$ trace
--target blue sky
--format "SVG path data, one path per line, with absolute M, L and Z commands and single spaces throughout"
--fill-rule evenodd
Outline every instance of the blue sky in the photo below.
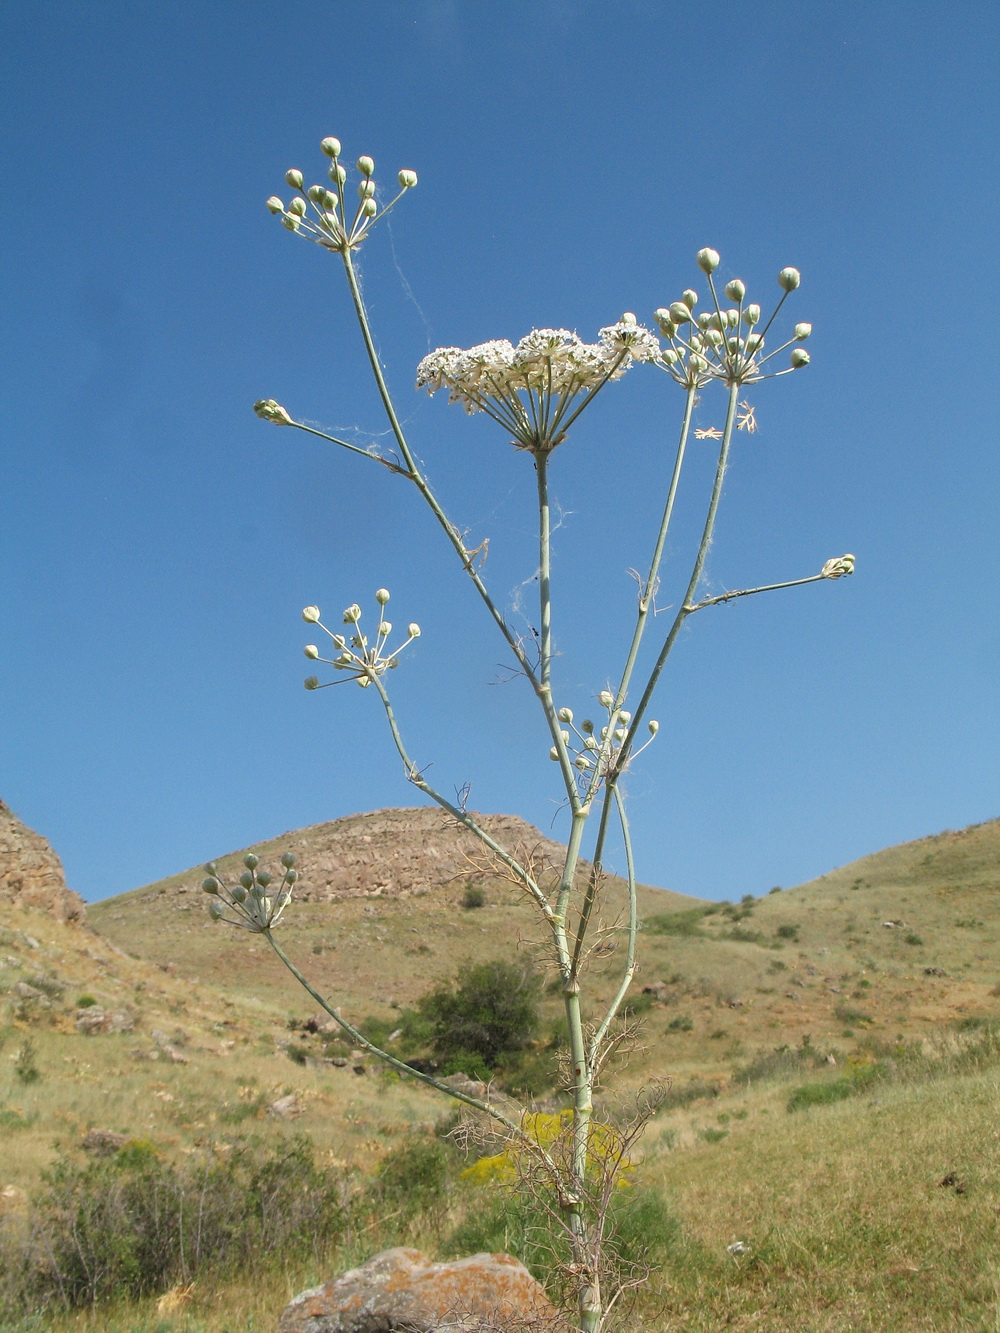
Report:
M 381 469 L 252 416 L 260 396 L 362 443 L 385 435 L 337 260 L 285 232 L 263 206 L 292 165 L 322 180 L 321 137 L 338 135 L 348 160 L 371 153 L 386 189 L 406 166 L 421 182 L 364 245 L 360 265 L 383 360 L 413 444 L 454 521 L 491 547 L 483 576 L 514 618 L 535 572 L 533 472 L 495 425 L 413 391 L 414 366 L 429 349 L 564 325 L 589 340 L 627 309 L 644 319 L 700 279 L 693 256 L 707 244 L 767 307 L 784 264 L 803 271 L 789 318 L 813 322 L 809 369 L 752 390 L 760 433 L 739 438 L 706 575 L 706 593 L 813 573 L 830 555 L 857 554 L 855 577 L 748 600 L 693 616 L 660 687 L 660 734 L 628 778 L 639 878 L 683 891 L 728 899 L 801 881 L 884 845 L 999 815 L 996 378 L 998 25 L 993 4 L 745 3 L 339 3 L 5 3 L 0 11 L 4 180 L 4 364 L 0 796 L 60 851 L 72 887 L 96 900 L 281 831 L 363 810 L 413 803 L 374 699 L 353 687 L 307 694 L 301 606 L 315 602 L 330 616 L 388 586 L 394 620 L 424 628 L 391 684 L 411 752 L 446 793 L 470 782 L 474 809 L 511 811 L 562 837 L 556 771 L 524 685 L 505 681 L 504 653 L 414 493 Z M 559 700 L 585 715 L 619 663 L 635 597 L 626 570 L 647 560 L 682 402 L 665 375 L 641 367 L 602 395 L 552 461 L 560 519 L 554 568 Z M 707 443 L 694 452 L 662 597 L 683 577 L 713 458 Z M 705 392 L 699 422 L 718 425 L 722 405 Z

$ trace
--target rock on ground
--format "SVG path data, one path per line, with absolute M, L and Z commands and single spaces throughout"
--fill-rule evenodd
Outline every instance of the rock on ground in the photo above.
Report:
M 22 823 L 4 802 L 0 800 L 0 903 L 29 907 L 45 912 L 58 920 L 84 922 L 85 908 L 82 898 L 67 888 L 62 865 L 56 853 L 45 839 Z
M 566 1327 L 542 1288 L 519 1262 L 510 1255 L 482 1253 L 449 1263 L 435 1263 L 418 1250 L 403 1247 L 386 1250 L 337 1279 L 297 1295 L 281 1314 L 276 1333 L 558 1333 Z

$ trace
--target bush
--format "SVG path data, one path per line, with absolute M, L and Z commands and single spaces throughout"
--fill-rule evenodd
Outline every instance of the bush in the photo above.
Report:
M 478 1061 L 477 1069 L 495 1070 L 506 1055 L 523 1049 L 532 1040 L 538 1025 L 540 980 L 530 969 L 500 961 L 464 967 L 452 985 L 441 985 L 420 1000 L 416 1009 L 429 1023 L 433 1053 L 443 1067 L 452 1065 L 452 1072 L 474 1072 L 469 1067 L 470 1057 Z
M 699 924 L 705 916 L 711 914 L 710 909 L 699 907 L 680 911 L 655 914 L 644 920 L 643 929 L 649 933 L 670 936 L 698 936 L 704 933 Z
M 477 909 L 483 907 L 485 903 L 485 893 L 482 887 L 471 882 L 465 888 L 462 900 L 462 906 L 466 909 Z
M 793 1091 L 788 1100 L 787 1109 L 790 1112 L 814 1106 L 832 1104 L 851 1097 L 860 1090 L 863 1085 L 847 1077 L 843 1077 L 832 1081 L 819 1082 L 803 1085 Z
M 778 926 L 775 933 L 778 938 L 790 940 L 794 941 L 798 939 L 799 926 L 789 923 L 785 923 Z
M 131 1141 L 112 1157 L 79 1164 L 64 1156 L 44 1175 L 45 1191 L 34 1205 L 31 1220 L 32 1252 L 5 1256 L 8 1270 L 19 1277 L 21 1307 L 35 1311 L 54 1305 L 77 1307 L 115 1299 L 139 1299 L 205 1272 L 255 1271 L 268 1262 L 281 1264 L 291 1249 L 319 1256 L 344 1227 L 344 1184 L 341 1172 L 317 1167 L 309 1140 L 299 1137 L 266 1145 L 253 1138 L 230 1145 L 224 1155 L 212 1153 L 174 1165 L 161 1157 L 149 1141 Z M 8 1302 L 14 1284 L 7 1280 Z

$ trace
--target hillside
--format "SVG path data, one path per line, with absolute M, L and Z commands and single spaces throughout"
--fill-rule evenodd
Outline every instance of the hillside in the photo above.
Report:
M 643 887 L 642 968 L 632 1003 L 643 1020 L 645 1049 L 633 1055 L 624 1076 L 633 1087 L 652 1076 L 666 1079 L 667 1101 L 646 1135 L 642 1178 L 663 1189 L 682 1231 L 636 1328 L 663 1329 L 661 1308 L 678 1324 L 705 1329 L 945 1328 L 955 1309 L 974 1327 L 996 1296 L 990 1278 L 1000 1175 L 993 1160 L 998 1054 L 989 1024 L 1000 1021 L 999 921 L 994 908 L 1000 877 L 999 820 L 886 849 L 799 886 L 726 906 Z M 77 1153 L 94 1129 L 148 1141 L 177 1158 L 248 1132 L 265 1132 L 270 1143 L 304 1130 L 328 1159 L 367 1175 L 389 1150 L 448 1114 L 437 1097 L 408 1082 L 385 1078 L 348 1051 L 332 1063 L 322 1037 L 301 1030 L 315 1007 L 257 939 L 209 922 L 199 867 L 88 908 L 87 923 L 13 904 L 0 933 L 0 989 L 7 1011 L 0 1076 L 0 1121 L 8 1146 L 0 1180 L 0 1213 L 16 1224 L 43 1168 L 61 1147 Z M 465 857 L 459 837 L 432 811 L 381 811 L 293 832 L 253 847 L 265 864 L 291 846 L 304 873 L 284 944 L 315 982 L 354 1018 L 388 1020 L 463 961 L 512 956 L 539 935 L 531 913 L 508 883 Z M 527 824 L 497 816 L 494 823 L 543 864 L 553 865 L 559 849 Z M 289 1292 L 255 1293 L 263 1323 L 197 1323 L 191 1329 L 265 1328 Z M 618 959 L 612 949 L 595 974 L 597 991 L 606 994 Z M 815 1108 L 789 1113 L 801 1085 L 818 1090 Z M 484 889 L 483 907 L 461 906 L 469 880 Z M 622 885 L 611 881 L 604 913 L 613 918 Z M 559 996 L 546 994 L 547 1023 L 559 1016 Z M 749 1258 L 736 1262 L 727 1247 L 738 1241 Z M 288 1118 L 267 1109 L 291 1099 Z M 238 867 L 242 850 L 222 860 Z

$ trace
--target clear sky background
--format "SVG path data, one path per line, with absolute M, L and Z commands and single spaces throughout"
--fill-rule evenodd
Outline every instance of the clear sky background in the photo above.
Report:
M 302 605 L 316 602 L 330 619 L 387 585 L 393 622 L 424 629 L 390 682 L 410 750 L 445 792 L 471 782 L 473 809 L 519 813 L 558 838 L 567 830 L 547 740 L 522 681 L 505 682 L 503 647 L 414 492 L 380 468 L 252 416 L 260 396 L 362 444 L 385 435 L 338 260 L 286 232 L 263 206 L 291 165 L 322 181 L 321 137 L 337 134 L 349 160 L 371 153 L 386 192 L 406 166 L 421 182 L 364 245 L 360 261 L 381 352 L 413 445 L 456 523 L 491 546 L 483 575 L 516 623 L 529 624 L 535 565 L 533 472 L 494 424 L 413 391 L 414 366 L 429 349 L 564 325 L 589 340 L 627 308 L 643 319 L 700 280 L 693 256 L 708 244 L 768 309 L 784 264 L 803 271 L 788 317 L 814 323 L 809 369 L 751 390 L 760 433 L 739 438 L 703 587 L 706 594 L 814 572 L 832 555 L 857 554 L 855 577 L 706 610 L 688 622 L 654 708 L 662 730 L 628 779 L 640 879 L 686 892 L 726 899 L 799 882 L 882 846 L 1000 815 L 997 567 L 998 21 L 995 3 L 733 2 L 438 0 L 4 2 L 0 7 L 3 301 L 1 797 L 62 854 L 71 887 L 96 900 L 282 831 L 364 810 L 413 803 L 375 698 L 351 686 L 307 694 Z M 617 668 L 635 600 L 627 569 L 647 562 L 683 397 L 663 374 L 642 367 L 602 395 L 552 461 L 561 519 L 555 565 L 558 700 L 584 716 Z M 714 459 L 708 442 L 695 446 L 661 601 L 675 601 Z M 704 395 L 698 424 L 721 424 L 721 393 Z

